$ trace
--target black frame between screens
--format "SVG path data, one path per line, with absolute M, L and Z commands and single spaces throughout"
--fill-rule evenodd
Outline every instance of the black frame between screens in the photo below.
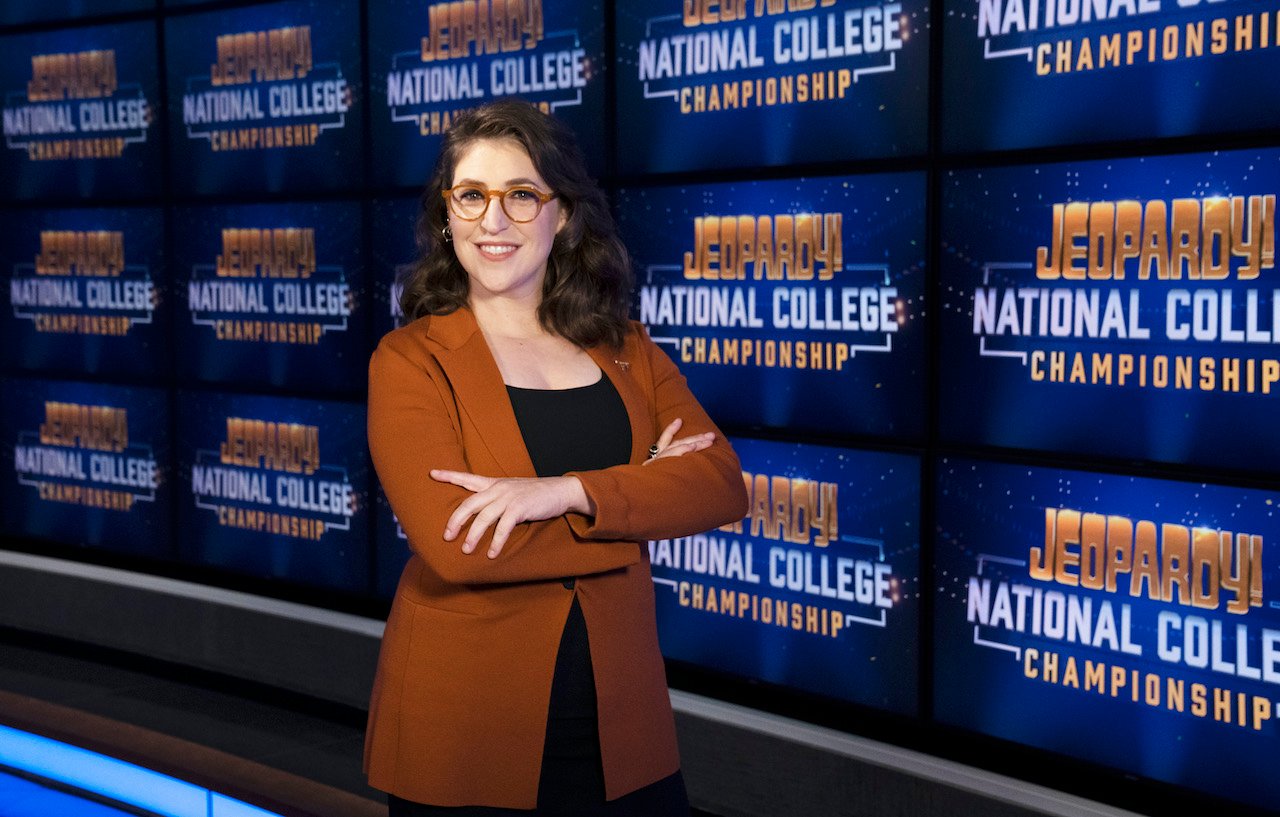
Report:
M 1260 809 L 1062 755 L 938 723 L 933 716 L 932 592 L 920 593 L 918 715 L 899 715 L 669 659 L 667 673 L 672 686 L 936 755 L 1140 812 L 1154 814 L 1222 810 L 1244 816 L 1280 813 Z M 776 167 L 620 176 L 616 171 L 617 113 L 614 88 L 606 84 L 604 187 L 611 196 L 620 188 L 903 171 L 926 173 L 926 241 L 927 297 L 939 304 L 941 178 L 953 170 L 1280 146 L 1280 129 L 999 151 L 943 154 L 941 150 L 942 57 L 946 0 L 931 0 L 927 151 L 920 155 L 831 163 L 805 163 Z M 728 435 L 910 454 L 921 459 L 921 583 L 932 587 L 934 500 L 938 459 L 956 457 L 1280 491 L 1280 471 L 1270 473 L 939 442 L 938 432 L 939 309 L 932 309 L 926 321 L 926 430 L 924 438 L 906 441 L 723 425 Z M 368 594 L 352 594 L 255 578 L 228 571 L 13 536 L 0 536 L 1 547 L 205 583 L 370 616 L 385 617 L 390 603 Z M 179 196 L 172 193 L 168 116 L 160 117 L 162 194 L 148 199 L 99 198 L 89 202 L 68 197 L 0 204 L 6 210 L 93 206 L 157 207 L 167 211 L 176 206 L 286 202 L 358 201 L 362 209 L 364 263 L 372 257 L 371 207 L 373 199 L 417 194 L 419 188 L 372 186 L 371 115 L 363 104 L 360 125 L 365 143 L 360 186 L 340 191 L 286 194 Z M 168 104 L 168 79 L 163 69 L 166 19 L 217 10 L 260 5 L 271 0 L 221 0 L 171 7 L 161 0 L 150 10 L 0 27 L 0 36 L 117 23 L 152 22 L 156 28 L 161 103 Z M 236 393 L 354 401 L 331 393 L 236 386 Z M 369 0 L 359 0 L 362 81 L 369 87 Z M 616 0 L 604 0 L 606 61 L 615 62 Z M 77 377 L 86 382 L 156 386 L 154 380 Z M 182 384 L 185 390 L 222 392 L 216 384 Z M 2 376 L 39 377 L 37 372 L 0 368 Z M 371 531 L 368 548 L 370 576 L 374 576 L 376 549 Z M 172 234 L 166 220 L 164 255 L 173 259 Z M 179 384 L 172 377 L 166 386 L 172 410 Z M 177 372 L 171 345 L 170 373 Z M 367 338 L 370 353 L 377 339 Z

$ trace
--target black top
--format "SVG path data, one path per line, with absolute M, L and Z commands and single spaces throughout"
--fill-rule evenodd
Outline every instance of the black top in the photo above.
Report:
M 608 377 L 602 373 L 598 382 L 587 386 L 555 390 L 533 389 L 507 386 L 513 409 L 532 462 L 538 477 L 560 476 L 570 471 L 596 470 L 628 462 L 632 443 L 629 419 L 621 399 Z

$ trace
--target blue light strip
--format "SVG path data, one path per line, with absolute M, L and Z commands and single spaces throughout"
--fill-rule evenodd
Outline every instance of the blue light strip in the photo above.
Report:
M 89 792 L 166 817 L 281 817 L 276 814 L 185 781 L 117 759 L 41 736 L 0 725 L 0 765 L 28 773 L 84 791 Z
M 281 817 L 275 813 L 217 793 L 211 793 L 209 817 Z

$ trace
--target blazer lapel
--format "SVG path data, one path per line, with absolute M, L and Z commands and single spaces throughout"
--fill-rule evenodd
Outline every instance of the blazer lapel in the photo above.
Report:
M 461 309 L 446 316 L 432 316 L 428 334 L 446 346 L 435 355 L 450 382 L 459 408 L 471 421 L 488 451 L 505 473 L 484 476 L 535 477 L 536 473 L 524 443 L 501 373 L 483 336 L 469 311 Z
M 632 437 L 631 463 L 643 463 L 647 457 L 649 446 L 656 442 L 653 417 L 649 409 L 649 402 L 636 377 L 636 367 L 640 364 L 628 345 L 619 350 L 614 350 L 602 345 L 587 350 L 592 358 L 611 381 L 624 404 L 630 421 Z

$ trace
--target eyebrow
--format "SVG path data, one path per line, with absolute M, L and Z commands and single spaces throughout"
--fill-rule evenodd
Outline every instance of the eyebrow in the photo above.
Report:
M 543 185 L 531 179 L 523 177 L 508 180 L 504 183 L 508 188 L 514 186 L 525 185 L 541 189 Z M 455 186 L 462 185 L 470 185 L 482 187 L 486 187 L 485 183 L 473 179 L 465 178 L 463 179 L 455 180 Z

